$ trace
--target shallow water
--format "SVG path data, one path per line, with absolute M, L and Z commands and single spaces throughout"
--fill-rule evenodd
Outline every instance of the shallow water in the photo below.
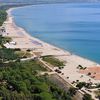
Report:
M 78 3 L 80 4 L 53 4 L 39 5 L 35 5 L 27 7 L 19 8 L 12 11 L 12 13 L 14 17 L 14 19 L 17 25 L 20 26 L 26 30 L 29 34 L 42 40 L 52 44 L 69 51 L 81 56 L 97 62 L 100 63 L 100 4 L 95 4 L 90 3 L 84 4 Z

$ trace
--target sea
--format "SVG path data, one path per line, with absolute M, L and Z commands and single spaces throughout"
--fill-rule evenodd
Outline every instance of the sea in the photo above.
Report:
M 15 24 L 25 29 L 30 35 L 46 42 L 63 49 L 68 51 L 72 53 L 99 63 L 100 63 L 100 3 L 67 3 L 63 4 L 45 4 L 28 6 L 15 9 L 11 12 L 14 17 Z

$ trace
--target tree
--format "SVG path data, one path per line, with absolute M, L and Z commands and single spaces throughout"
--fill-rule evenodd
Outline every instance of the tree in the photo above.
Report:
M 31 86 L 31 91 L 30 89 L 31 93 L 41 93 L 41 89 L 37 86 Z
M 70 95 L 67 94 L 69 93 L 63 92 L 63 97 L 62 95 L 63 100 L 72 100 Z
M 20 81 L 21 82 L 17 82 L 17 88 L 19 92 L 23 91 L 24 92 L 28 91 L 27 90 L 26 84 L 24 82 Z
M 71 96 L 75 95 L 77 91 L 76 92 L 76 88 L 71 87 L 70 89 L 69 87 L 69 93 Z
M 52 95 L 50 93 L 46 92 L 41 92 L 43 93 L 40 93 L 41 98 L 42 96 L 42 100 L 53 100 L 52 97 Z
M 84 82 L 80 82 L 75 86 L 78 87 L 80 89 L 84 86 L 86 86 L 86 83 Z
M 3 75 L 4 74 L 0 73 L 0 81 L 4 80 L 3 79 Z
M 0 10 L 0 25 L 1 27 L 3 23 L 7 18 L 7 12 L 4 10 Z
M 86 94 L 84 94 L 83 99 L 84 100 L 93 100 L 91 96 L 92 95 Z

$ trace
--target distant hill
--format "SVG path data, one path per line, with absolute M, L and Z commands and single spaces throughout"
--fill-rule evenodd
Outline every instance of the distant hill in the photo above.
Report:
M 7 3 L 30 3 L 34 4 L 45 3 L 58 3 L 71 2 L 99 2 L 100 0 L 0 0 L 0 2 Z

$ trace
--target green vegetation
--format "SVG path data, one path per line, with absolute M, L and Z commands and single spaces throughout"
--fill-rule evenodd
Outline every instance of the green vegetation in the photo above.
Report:
M 84 94 L 83 99 L 84 100 L 93 100 L 91 96 L 92 95 L 86 94 Z
M 4 44 L 11 41 L 12 39 L 9 37 L 4 37 L 0 35 L 0 45 L 3 46 L 3 44 Z
M 64 62 L 59 60 L 60 59 L 55 58 L 52 56 L 46 56 L 42 57 L 44 61 L 48 62 L 49 63 L 55 67 L 63 68 L 62 67 L 64 66 Z
M 75 86 L 78 87 L 80 90 L 81 88 L 86 86 L 86 83 L 84 82 L 80 82 Z
M 72 97 L 73 96 L 76 94 L 77 90 L 78 89 L 72 87 L 70 88 L 69 89 L 69 93 Z
M 0 63 L 3 63 L 9 61 L 7 62 L 11 61 L 15 61 L 19 59 L 20 60 L 22 58 L 27 58 L 32 56 L 29 52 L 25 51 L 27 52 L 22 51 L 18 51 L 13 49 L 8 49 L 3 47 L 1 48 L 0 49 Z
M 0 25 L 1 27 L 3 23 L 7 18 L 7 14 L 5 10 L 0 10 Z
M 1 48 L 0 51 L 0 60 L 3 62 L 17 59 L 18 57 L 19 56 L 15 55 L 15 51 L 11 49 L 3 48 Z
M 98 99 L 100 100 L 100 89 L 97 90 L 93 92 L 95 93 L 95 94 Z
M 47 71 L 44 67 L 39 61 L 35 60 L 33 60 L 22 62 L 19 60 L 24 56 L 29 56 L 29 52 L 24 52 L 19 49 L 15 50 L 4 48 L 6 47 L 2 47 L 1 49 L 0 47 L 0 100 L 72 100 L 71 98 L 72 94 L 71 96 L 70 92 L 66 92 L 58 87 L 53 83 L 49 80 L 47 75 L 42 76 L 41 77 L 39 73 L 42 71 Z M 3 37 L 1 37 L 1 44 L 5 43 L 3 41 L 8 40 Z
M 2 46 L 2 48 L 0 48 L 0 100 L 72 100 L 70 92 L 66 92 L 58 87 L 53 83 L 49 80 L 47 75 L 42 76 L 41 77 L 39 73 L 42 71 L 47 71 L 44 67 L 39 61 L 35 60 L 25 61 L 21 62 L 20 59 L 24 57 L 30 56 L 29 52 L 28 51 L 24 52 L 19 49 L 12 50 L 14 49 L 8 49 Z M 6 38 L 1 36 L 1 45 L 6 42 L 11 40 L 7 38 Z
M 27 58 L 32 56 L 33 55 L 29 52 L 25 51 L 15 51 L 15 54 L 18 55 L 19 58 Z
M 100 83 L 96 85 L 96 88 L 100 88 Z
M 27 61 L 25 62 L 13 62 L 8 65 L 10 66 L 4 67 L 0 67 L 0 96 L 2 99 L 2 100 L 6 99 L 7 100 L 11 100 L 16 98 L 16 100 L 71 100 L 71 96 L 67 93 L 57 87 L 57 86 L 50 82 L 46 76 L 38 76 L 36 73 L 36 71 L 46 71 L 46 68 L 45 70 L 41 64 L 37 61 Z
M 94 88 L 91 83 L 81 82 L 80 82 L 75 86 L 79 89 L 82 89 L 80 88 L 84 87 L 89 89 Z

